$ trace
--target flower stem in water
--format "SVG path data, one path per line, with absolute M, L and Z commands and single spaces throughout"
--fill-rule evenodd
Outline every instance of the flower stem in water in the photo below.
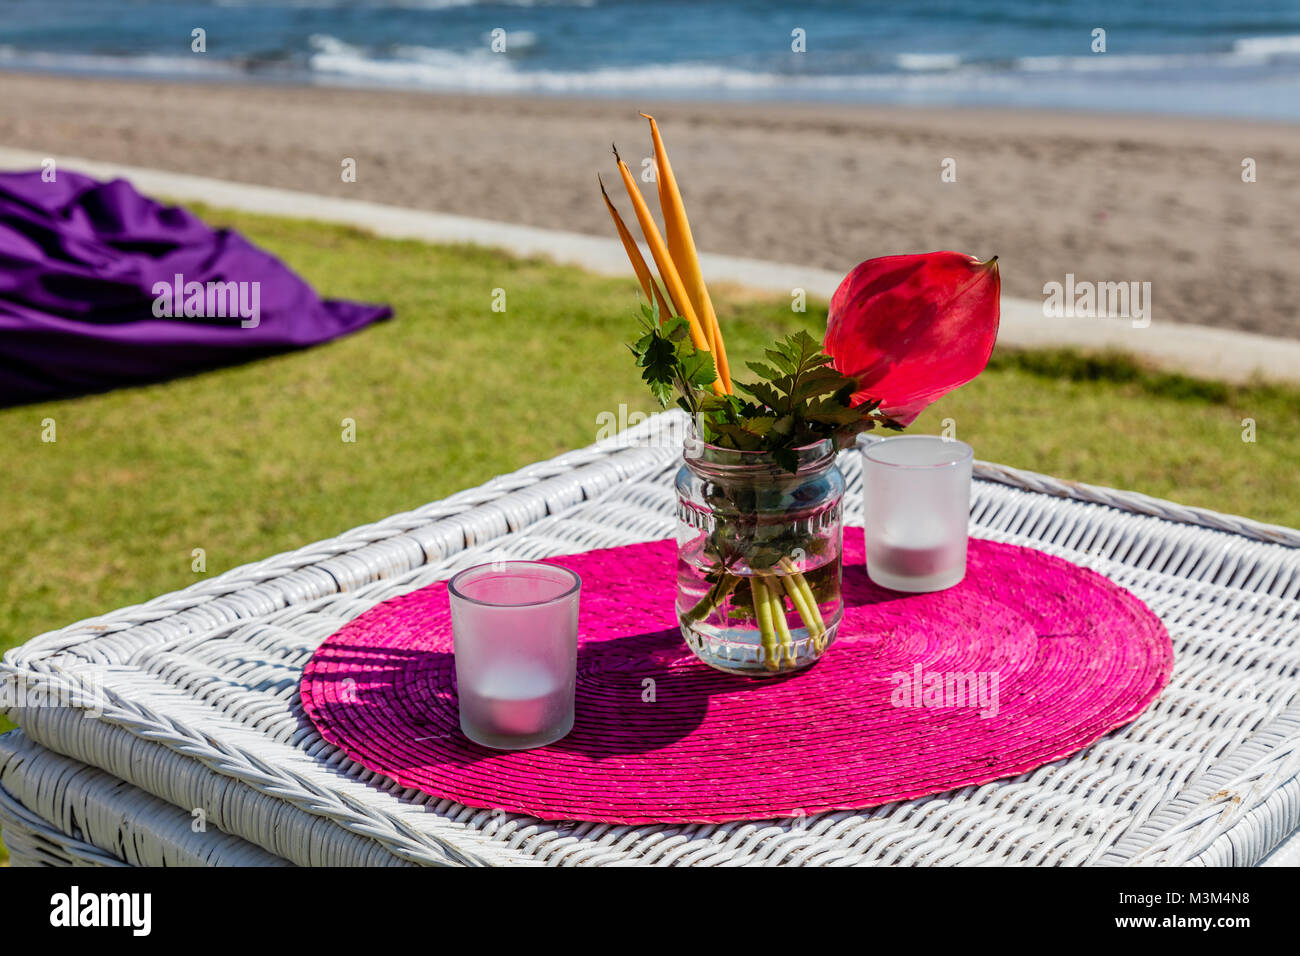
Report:
M 814 637 L 821 638 L 826 634 L 826 628 L 816 596 L 803 574 L 797 570 L 792 562 L 787 558 L 783 558 L 780 563 L 793 579 L 795 585 L 801 592 L 807 605 L 808 614 L 801 614 Z
M 757 575 L 750 578 L 750 586 L 760 633 L 760 641 L 764 651 L 764 664 L 768 670 L 777 670 L 781 666 L 777 651 L 772 606 L 766 585 Z
M 688 622 L 697 622 L 707 617 L 725 598 L 739 582 L 740 578 L 729 573 L 724 573 L 717 583 L 713 585 L 705 596 L 685 614 Z
M 793 664 L 795 659 L 795 653 L 791 633 L 788 626 L 784 604 L 781 595 L 781 586 L 773 582 L 764 581 L 764 587 L 768 594 L 770 613 L 780 646 L 781 652 L 788 661 Z
M 810 637 L 815 639 L 821 632 L 816 618 L 810 609 L 806 581 L 801 586 L 795 575 L 785 575 L 780 579 L 793 605 L 809 632 Z

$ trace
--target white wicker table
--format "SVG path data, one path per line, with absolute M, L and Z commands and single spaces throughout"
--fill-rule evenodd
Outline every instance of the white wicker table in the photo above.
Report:
M 226 574 L 176 593 L 36 638 L 6 654 L 0 675 L 51 700 L 78 690 L 103 712 L 92 719 L 78 706 L 26 706 L 7 711 L 21 729 L 0 738 L 0 821 L 14 864 L 143 865 L 718 864 L 1273 864 L 1300 860 L 1300 693 L 1300 532 L 991 465 L 978 465 L 972 505 L 973 534 L 1034 547 L 1091 567 L 1137 593 L 1167 623 L 1176 647 L 1173 683 L 1137 721 L 1078 754 L 1013 779 L 859 812 L 716 825 L 628 827 L 588 823 L 557 824 L 430 799 L 354 765 L 319 737 L 302 715 L 297 692 L 301 668 L 325 637 L 374 604 L 492 558 L 554 555 L 665 537 L 674 529 L 672 479 L 680 453 L 683 416 L 667 412 L 612 440 L 547 461 L 428 506 Z M 847 521 L 861 518 L 857 455 L 846 454 Z

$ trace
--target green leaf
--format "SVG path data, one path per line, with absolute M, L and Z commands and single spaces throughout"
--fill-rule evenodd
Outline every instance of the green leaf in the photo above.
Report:
M 648 375 L 652 373 L 661 377 L 670 377 L 677 363 L 676 353 L 672 344 L 666 340 L 656 335 L 651 335 L 639 342 L 636 347 L 639 351 L 638 365 L 646 369 Z
M 817 367 L 807 371 L 800 376 L 798 383 L 791 392 L 791 400 L 796 403 L 822 395 L 833 395 L 853 383 L 837 371 L 828 367 Z
M 768 381 L 772 381 L 780 378 L 782 374 L 770 366 L 757 362 L 747 362 L 746 364 L 749 369 L 762 378 Z
M 880 413 L 877 400 L 850 406 L 858 382 L 840 373 L 813 337 L 803 330 L 778 341 L 764 353 L 769 361 L 745 363 L 757 380 L 735 383 L 736 395 L 714 395 L 711 389 L 718 375 L 712 354 L 694 347 L 686 319 L 669 315 L 659 324 L 658 304 L 642 306 L 643 334 L 629 347 L 654 398 L 665 408 L 673 400 L 696 420 L 706 441 L 731 449 L 768 452 L 781 468 L 794 472 L 798 466 L 796 447 L 831 439 L 838 449 L 849 446 L 857 434 L 878 427 L 900 430 L 902 426 Z M 768 549 L 776 556 L 791 544 L 775 540 L 772 529 L 753 528 L 742 543 L 715 541 L 716 548 L 734 547 Z
M 778 343 L 776 350 L 768 350 L 764 353 L 788 374 L 794 374 L 815 366 L 829 363 L 829 357 L 822 355 L 818 343 L 803 329 Z
M 790 448 L 777 448 L 772 451 L 773 460 L 781 467 L 792 474 L 798 472 L 798 457 L 796 452 Z
M 668 408 L 673 399 L 673 386 L 669 383 L 657 381 L 647 382 L 653 396 L 659 404 L 661 408 Z
M 838 426 L 847 425 L 860 420 L 862 416 L 859 410 L 839 403 L 832 399 L 811 403 L 802 413 L 802 417 L 807 421 Z
M 752 383 L 736 382 L 734 387 L 754 397 L 761 404 L 774 411 L 785 411 L 787 404 L 780 391 L 771 384 L 766 382 L 756 382 Z
M 710 424 L 712 429 L 716 435 L 726 439 L 729 446 L 741 450 L 761 450 L 763 437 L 738 424 L 730 423 L 715 423 Z
M 693 349 L 683 355 L 679 348 L 677 360 L 683 379 L 692 386 L 699 388 L 710 387 L 717 377 L 716 368 L 711 354 L 705 351 Z
M 689 324 L 685 319 L 679 318 L 669 318 L 663 326 L 664 334 L 669 340 L 675 343 L 680 343 L 688 339 L 689 335 Z
M 793 375 L 796 371 L 796 363 L 782 351 L 771 349 L 767 349 L 764 353 L 771 361 L 787 375 Z
M 847 406 L 851 405 L 853 393 L 857 391 L 857 384 L 856 380 L 846 377 L 846 383 L 841 390 L 835 393 L 833 397 L 834 401 L 842 405 Z M 872 411 L 878 406 L 879 402 L 872 402 L 868 401 L 863 405 L 869 405 L 868 411 Z
M 656 337 L 652 333 L 648 333 L 628 347 L 638 357 L 637 365 L 642 368 L 645 364 L 643 360 L 646 353 L 653 345 Z
M 786 415 L 775 420 L 769 431 L 777 436 L 787 437 L 793 434 L 798 424 L 797 419 L 792 415 Z
M 711 393 L 702 397 L 700 401 L 701 411 L 728 414 L 734 414 L 740 410 L 744 404 L 737 396 L 726 394 L 720 395 Z

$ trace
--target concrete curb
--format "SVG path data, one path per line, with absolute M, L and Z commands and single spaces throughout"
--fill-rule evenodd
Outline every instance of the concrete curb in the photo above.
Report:
M 623 250 L 616 239 L 423 211 L 104 162 L 0 147 L 0 169 L 38 169 L 44 160 L 53 159 L 58 169 L 68 168 L 104 179 L 121 177 L 131 180 L 141 192 L 183 201 L 197 201 L 223 208 L 350 225 L 387 237 L 442 243 L 467 243 L 500 248 L 517 255 L 545 257 L 607 275 L 631 275 Z M 1237 383 L 1255 377 L 1278 381 L 1300 381 L 1300 341 L 1207 327 L 1153 321 L 1143 329 L 1124 319 L 1057 319 L 1044 317 L 1041 302 L 1003 297 L 999 345 L 1015 347 L 1117 348 L 1166 369 Z M 711 282 L 725 282 L 788 297 L 798 288 L 815 297 L 829 299 L 843 276 L 833 271 L 706 253 L 701 255 L 701 267 Z

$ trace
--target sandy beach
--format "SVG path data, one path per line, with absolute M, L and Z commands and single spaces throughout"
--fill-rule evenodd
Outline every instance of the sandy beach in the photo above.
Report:
M 1001 258 L 1006 293 L 1039 300 L 1048 281 L 1151 282 L 1151 319 L 1299 337 L 1300 127 L 1229 121 L 1108 115 L 753 103 L 711 104 L 444 95 L 315 87 L 197 84 L 2 73 L 0 79 L 0 144 L 491 219 L 613 236 L 596 187 L 596 172 L 614 177 L 611 140 L 635 169 L 651 151 L 641 108 L 659 117 L 702 250 L 843 270 L 871 256 L 947 248 Z M 342 182 L 343 158 L 356 159 L 357 182 Z M 1242 182 L 1242 163 L 1254 159 L 1258 181 Z M 957 181 L 941 181 L 946 159 Z

